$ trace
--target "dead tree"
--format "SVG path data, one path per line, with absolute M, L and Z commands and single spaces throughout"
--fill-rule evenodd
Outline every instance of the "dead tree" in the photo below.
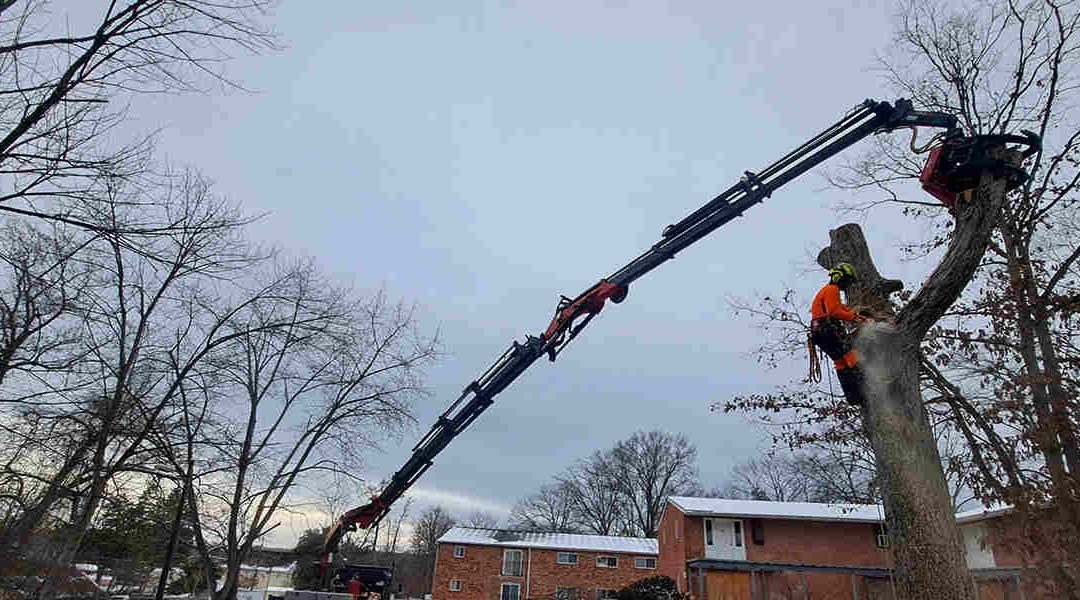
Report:
M 830 231 L 831 245 L 819 252 L 818 263 L 826 269 L 841 261 L 853 264 L 860 279 L 849 291 L 848 303 L 880 321 L 862 328 L 855 342 L 866 377 L 864 384 L 865 405 L 861 412 L 862 422 L 872 446 L 883 491 L 886 519 L 895 557 L 895 577 L 901 597 L 947 600 L 973 598 L 973 587 L 965 562 L 965 553 L 937 447 L 920 391 L 921 342 L 928 331 L 954 302 L 972 278 L 986 250 L 1004 204 L 1007 180 L 988 171 L 981 175 L 979 186 L 957 203 L 952 238 L 941 261 L 915 295 L 898 313 L 893 310 L 889 295 L 903 288 L 901 281 L 884 278 L 875 267 L 861 229 L 852 223 Z M 1020 158 L 1010 154 L 1009 159 L 1018 164 Z M 998 157 L 1007 151 L 999 147 Z

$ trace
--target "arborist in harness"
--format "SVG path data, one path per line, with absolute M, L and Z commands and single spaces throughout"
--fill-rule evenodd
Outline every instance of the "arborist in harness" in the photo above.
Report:
M 857 278 L 854 269 L 849 263 L 837 263 L 829 272 L 829 282 L 818 291 L 813 300 L 811 311 L 811 323 L 810 344 L 812 371 L 816 362 L 815 346 L 819 347 L 833 360 L 841 387 L 848 401 L 853 404 L 862 405 L 864 400 L 861 389 L 862 372 L 859 366 L 857 353 L 852 346 L 852 334 L 844 323 L 861 323 L 869 320 L 848 307 L 842 302 L 840 292 L 847 289 Z

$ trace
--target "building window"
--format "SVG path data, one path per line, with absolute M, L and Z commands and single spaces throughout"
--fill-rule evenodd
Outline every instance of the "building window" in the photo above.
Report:
M 887 530 L 884 524 L 875 524 L 874 528 L 876 545 L 879 548 L 885 548 L 889 547 L 889 538 Z
M 465 546 L 455 546 L 453 552 L 453 556 L 456 558 L 463 558 L 465 555 Z
M 680 538 L 679 527 L 679 520 L 675 520 L 674 523 L 674 536 L 677 541 Z
M 750 521 L 751 535 L 752 540 L 755 545 L 764 545 L 765 541 L 765 537 L 763 521 L 760 519 L 753 519 Z
M 501 587 L 501 591 L 500 600 L 520 600 L 520 585 L 512 583 L 504 583 Z
M 456 579 L 452 579 L 449 586 L 449 590 L 453 592 L 457 592 L 461 591 L 461 581 Z
M 502 575 L 507 576 L 522 576 L 523 550 L 505 550 L 504 553 L 502 569 Z
M 577 553 L 567 552 L 557 552 L 557 564 L 574 565 L 578 564 L 578 557 Z
M 556 587 L 555 600 L 577 600 L 578 596 L 578 589 L 571 587 Z
M 618 558 L 613 556 L 597 556 L 596 561 L 596 567 L 613 568 L 617 568 L 618 564 Z
M 612 599 L 616 597 L 616 590 L 610 589 L 597 589 L 596 599 L 601 600 Z
M 734 542 L 734 547 L 743 547 L 742 520 L 736 520 L 733 522 Z
M 655 569 L 657 560 L 656 558 L 648 557 L 635 557 L 635 568 L 642 569 Z
M 714 544 L 713 537 L 713 526 L 712 519 L 704 519 L 705 532 L 705 536 L 706 544 L 710 546 Z

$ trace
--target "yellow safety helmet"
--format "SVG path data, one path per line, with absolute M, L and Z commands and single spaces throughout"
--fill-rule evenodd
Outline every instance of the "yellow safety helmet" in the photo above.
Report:
M 855 269 L 848 263 L 842 262 L 837 264 L 831 269 L 829 271 L 830 283 L 838 284 L 846 279 L 852 281 L 856 279 Z

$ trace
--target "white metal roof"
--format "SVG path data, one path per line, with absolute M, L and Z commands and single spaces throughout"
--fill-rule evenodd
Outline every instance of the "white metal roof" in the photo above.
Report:
M 833 504 L 798 502 L 783 502 L 673 496 L 668 500 L 687 515 L 712 516 L 729 516 L 751 518 L 764 518 L 875 523 L 882 522 L 883 511 L 879 505 L 852 504 Z
M 533 532 L 480 528 L 454 527 L 438 539 L 438 543 L 473 545 L 488 545 L 519 548 L 539 548 L 565 550 L 574 550 L 651 555 L 658 555 L 657 539 L 561 533 Z
M 1012 506 L 1004 505 L 996 505 L 988 508 L 982 507 L 972 510 L 957 513 L 956 518 L 958 523 L 961 524 L 973 522 L 991 518 L 1008 513 L 1012 510 Z
M 290 573 L 294 571 L 297 565 L 295 561 L 287 565 L 269 566 L 242 564 L 239 566 L 240 570 L 247 571 L 282 573 Z
M 675 504 L 684 514 L 699 516 L 732 516 L 736 517 L 861 522 L 877 523 L 883 520 L 883 509 L 880 505 L 808 503 L 804 502 L 781 502 L 674 496 L 669 498 L 669 502 Z M 957 524 L 969 523 L 999 516 L 1012 510 L 1012 506 L 996 505 L 989 508 L 982 508 L 956 513 Z

